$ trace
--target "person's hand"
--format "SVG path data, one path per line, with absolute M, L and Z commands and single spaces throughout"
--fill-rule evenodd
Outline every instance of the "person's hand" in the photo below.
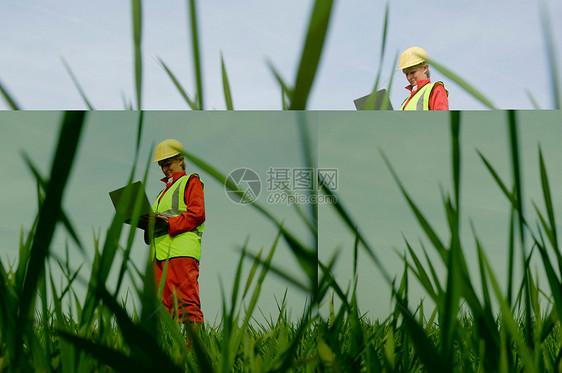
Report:
M 168 219 L 168 217 L 163 215 L 157 214 L 159 215 L 156 215 L 157 218 L 162 220 L 167 224 L 169 224 Z

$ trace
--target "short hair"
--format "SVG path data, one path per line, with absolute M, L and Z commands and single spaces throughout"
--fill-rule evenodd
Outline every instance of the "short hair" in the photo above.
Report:
M 177 155 L 170 157 L 160 161 L 158 161 L 158 165 L 161 166 L 161 162 L 162 162 L 166 160 L 184 160 L 184 161 L 181 166 L 184 171 L 186 169 L 185 162 L 183 155 L 179 154 L 177 154 Z
M 178 154 L 172 157 L 171 158 L 171 159 L 178 160 L 184 160 L 184 161 L 181 166 L 184 171 L 186 167 L 185 164 L 184 156 L 180 154 Z
M 418 65 L 422 68 L 423 68 L 427 66 L 428 68 L 426 75 L 428 79 L 429 77 L 430 79 L 430 74 L 429 65 L 425 61 L 421 63 Z
M 402 69 L 402 71 L 403 71 L 407 69 L 416 67 L 417 68 L 422 68 L 427 66 L 428 67 L 427 74 L 426 73 L 427 78 L 430 78 L 430 74 L 429 65 L 427 64 L 428 63 L 424 61 L 420 63 L 413 66 L 411 66 L 407 68 Z

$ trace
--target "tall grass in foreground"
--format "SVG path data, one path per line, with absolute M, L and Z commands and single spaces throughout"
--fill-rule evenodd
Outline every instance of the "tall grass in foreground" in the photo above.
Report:
M 336 371 L 348 371 L 453 372 L 553 372 L 562 370 L 562 343 L 560 311 L 562 306 L 562 256 L 559 249 L 555 217 L 544 156 L 539 146 L 539 168 L 545 208 L 543 212 L 533 203 L 539 222 L 531 222 L 523 208 L 524 195 L 519 146 L 517 112 L 508 111 L 507 118 L 510 146 L 512 180 L 502 180 L 490 160 L 483 154 L 479 153 L 482 162 L 510 204 L 511 223 L 506 235 L 509 251 L 506 289 L 501 289 L 497 276 L 492 270 L 476 230 L 472 226 L 472 235 L 478 255 L 479 288 L 474 282 L 466 262 L 464 241 L 460 238 L 461 204 L 461 116 L 459 112 L 451 112 L 451 155 L 452 193 L 442 192 L 443 208 L 447 219 L 448 237 L 445 242 L 412 199 L 389 160 L 381 154 L 430 245 L 419 247 L 424 256 L 417 255 L 413 244 L 404 240 L 404 270 L 400 278 L 390 279 L 382 263 L 376 257 L 375 252 L 342 206 L 335 206 L 342 220 L 356 236 L 355 244 L 364 250 L 379 268 L 392 290 L 395 305 L 394 310 L 385 320 L 372 322 L 364 319 L 358 310 L 355 287 L 347 294 L 332 276 L 329 283 L 322 285 L 333 291 L 343 304 L 339 310 L 330 310 L 330 319 L 320 321 L 319 355 L 323 364 Z M 412 276 L 421 286 L 426 295 L 436 307 L 428 312 L 423 301 L 415 305 L 410 305 L 408 291 Z M 538 276 L 531 270 L 530 261 L 537 255 L 540 259 L 548 282 L 546 287 L 539 287 Z M 441 263 L 429 261 L 430 251 L 435 251 Z M 325 276 L 330 276 L 329 266 L 318 263 Z M 521 270 L 522 277 L 519 281 L 514 275 L 516 268 Z M 328 194 L 334 193 L 324 186 L 323 191 Z
M 85 114 L 65 113 L 50 178 L 42 177 L 30 159 L 25 158 L 38 183 L 39 214 L 29 234 L 21 237 L 19 262 L 15 269 L 0 262 L 0 322 L 1 368 L 6 371 L 50 370 L 59 371 L 127 370 L 214 371 L 318 371 L 558 371 L 561 363 L 560 322 L 562 257 L 559 252 L 555 217 L 544 157 L 539 149 L 540 174 L 546 212 L 534 206 L 540 220 L 536 226 L 529 222 L 524 211 L 516 112 L 506 112 L 511 146 L 512 182 L 501 180 L 493 166 L 493 161 L 480 154 L 483 164 L 510 203 L 511 225 L 506 235 L 509 246 L 507 289 L 500 289 L 475 230 L 473 234 L 479 257 L 480 288 L 476 289 L 469 274 L 459 233 L 461 180 L 461 113 L 451 112 L 451 158 L 453 181 L 452 193 L 443 193 L 443 206 L 448 219 L 449 241 L 444 242 L 411 198 L 388 159 L 382 155 L 432 246 L 422 249 L 425 258 L 419 257 L 410 242 L 405 242 L 404 271 L 401 278 L 395 278 L 385 270 L 374 249 L 345 209 L 341 197 L 333 207 L 355 237 L 356 262 L 359 249 L 364 250 L 377 266 L 393 291 L 395 310 L 384 320 L 369 321 L 360 313 L 355 287 L 348 291 L 336 281 L 332 270 L 337 256 L 325 263 L 317 260 L 317 205 L 309 205 L 309 212 L 294 204 L 313 241 L 292 234 L 265 206 L 251 204 L 280 230 L 268 254 L 242 251 L 228 309 L 224 294 L 222 319 L 218 326 L 205 326 L 196 330 L 181 327 L 160 307 L 148 261 L 145 269 L 138 269 L 128 260 L 135 230 L 129 230 L 126 248 L 118 245 L 123 227 L 117 215 L 108 229 L 105 242 L 93 241 L 96 254 L 89 282 L 82 279 L 78 269 L 70 268 L 68 257 L 60 259 L 49 250 L 55 223 L 61 222 L 79 250 L 85 250 L 60 203 L 79 141 Z M 288 322 L 282 301 L 277 319 L 260 326 L 250 322 L 259 297 L 263 280 L 268 274 L 281 277 L 290 285 L 308 294 L 310 300 L 298 323 Z M 304 283 L 294 279 L 274 263 L 273 256 L 279 239 L 285 240 L 308 280 Z M 436 307 L 428 312 L 423 303 L 411 306 L 408 292 L 411 274 L 419 282 Z M 125 275 L 131 278 L 140 307 L 129 314 L 123 305 L 128 301 L 117 297 Z M 210 176 L 235 191 L 223 173 L 192 154 L 184 153 L 187 158 Z M 548 288 L 541 288 L 529 265 L 533 256 L 540 255 L 548 280 Z M 303 147 L 308 166 L 315 166 L 315 154 L 306 122 L 301 122 Z M 109 289 L 107 279 L 119 251 L 123 254 L 116 289 Z M 62 287 L 56 287 L 50 259 L 54 259 L 67 280 Z M 440 280 L 438 263 L 428 261 L 428 250 L 435 250 L 446 271 L 445 281 Z M 327 319 L 319 318 L 317 305 L 327 302 L 333 306 Z M 241 277 L 243 262 L 247 257 L 253 264 L 245 281 Z M 79 300 L 74 289 L 81 284 L 89 289 L 85 299 Z M 136 159 L 142 131 L 142 111 L 139 116 Z M 523 279 L 517 284 L 514 274 L 516 266 L 522 267 Z M 343 305 L 337 310 L 329 300 L 332 295 L 338 297 Z M 321 183 L 322 193 L 335 194 Z M 500 314 L 493 309 L 494 302 L 500 306 Z M 192 341 L 191 350 L 186 347 L 186 340 Z
M 562 365 L 560 314 L 562 303 L 562 264 L 546 166 L 541 152 L 540 168 L 546 212 L 534 207 L 540 218 L 536 225 L 528 221 L 523 206 L 516 112 L 508 112 L 513 181 L 503 181 L 483 153 L 480 158 L 510 203 L 511 225 L 507 237 L 509 244 L 507 289 L 501 289 L 484 253 L 477 231 L 473 231 L 474 243 L 478 249 L 480 290 L 471 281 L 459 232 L 461 216 L 460 112 L 451 112 L 452 193 L 443 195 L 443 206 L 448 220 L 449 240 L 444 242 L 411 198 L 388 159 L 383 156 L 432 247 L 421 247 L 425 257 L 419 257 L 410 242 L 405 242 L 404 270 L 400 279 L 389 274 L 366 237 L 344 207 L 341 197 L 333 207 L 355 237 L 354 251 L 364 250 L 392 289 L 395 308 L 385 320 L 368 321 L 359 310 L 355 286 L 348 290 L 337 282 L 332 272 L 337 256 L 324 263 L 318 261 L 318 205 L 311 205 L 308 212 L 294 205 L 312 240 L 294 235 L 264 206 L 253 204 L 279 231 L 268 253 L 242 251 L 228 309 L 224 293 L 222 318 L 218 326 L 206 325 L 197 329 L 180 326 L 160 307 L 149 262 L 140 270 L 129 260 L 135 229 L 128 231 L 126 248 L 118 244 L 123 228 L 118 215 L 111 222 L 104 241 L 94 237 L 95 258 L 89 281 L 80 276 L 81 267 L 71 269 L 68 258 L 57 258 L 50 249 L 55 226 L 61 223 L 79 251 L 85 249 L 61 205 L 68 175 L 74 159 L 84 121 L 85 113 L 66 113 L 61 128 L 59 142 L 49 178 L 42 177 L 30 159 L 26 160 L 37 181 L 39 213 L 28 234 L 21 233 L 19 261 L 15 267 L 0 262 L 0 370 L 7 371 L 179 371 L 227 372 L 232 371 L 362 371 L 377 372 L 524 371 L 528 372 L 561 371 Z M 280 87 L 283 108 L 305 109 L 319 62 L 333 4 L 319 0 L 314 5 L 294 87 L 288 86 L 270 63 Z M 280 302 L 278 317 L 262 324 L 251 323 L 264 279 L 268 275 L 278 276 L 310 297 L 297 324 L 286 320 L 286 302 Z M 141 1 L 132 1 L 135 56 L 136 107 L 142 108 Z M 305 283 L 295 280 L 274 263 L 273 256 L 279 239 L 285 241 L 308 279 Z M 192 97 L 162 61 L 163 67 L 191 108 L 202 109 L 201 65 L 196 63 L 196 94 Z M 436 306 L 428 312 L 423 303 L 409 304 L 409 284 L 413 275 Z M 134 293 L 140 304 L 131 314 L 125 310 L 126 299 L 117 298 L 126 275 L 135 284 Z M 224 173 L 191 154 L 184 153 L 200 169 L 233 190 Z M 539 255 L 548 279 L 548 288 L 541 288 L 529 267 L 530 259 Z M 435 67 L 490 108 L 492 103 L 457 76 L 433 62 Z M 315 150 L 305 123 L 301 123 L 303 146 L 308 166 L 315 167 Z M 194 59 L 199 59 L 195 0 L 189 1 Z M 114 290 L 106 282 L 118 252 L 123 254 L 118 281 Z M 437 264 L 428 260 L 428 251 L 434 249 L 446 270 L 445 281 L 439 281 Z M 224 62 L 222 68 L 226 105 L 234 108 Z M 51 263 L 58 265 L 65 279 L 62 286 L 56 286 Z M 326 302 L 332 305 L 328 319 L 319 318 L 318 305 Z M 19 107 L 2 85 L 0 91 L 11 108 Z M 139 116 L 136 163 L 143 125 L 143 112 Z M 240 277 L 245 260 L 252 262 L 247 279 Z M 84 301 L 76 295 L 76 285 L 88 288 Z M 522 267 L 523 278 L 517 284 L 514 274 L 516 266 Z M 381 58 L 384 53 L 388 19 L 386 15 Z M 336 310 L 329 297 L 338 297 L 342 305 Z M 73 77 L 88 108 L 93 107 Z M 322 194 L 335 195 L 324 185 L 320 185 Z M 560 101 L 557 85 L 553 86 L 556 102 Z M 499 304 L 500 313 L 494 311 L 493 302 Z
M 24 157 L 38 184 L 38 215 L 29 233 L 21 236 L 19 260 L 16 267 L 6 265 L 0 260 L 0 371 L 58 371 L 69 372 L 108 371 L 191 371 L 214 372 L 249 371 L 253 372 L 294 370 L 312 372 L 317 370 L 315 321 L 316 317 L 316 236 L 313 224 L 309 224 L 313 244 L 303 244 L 265 209 L 256 205 L 277 225 L 279 232 L 268 252 L 249 253 L 243 248 L 228 304 L 224 290 L 222 316 L 218 325 L 183 325 L 174 320 L 160 304 L 151 266 L 151 257 L 147 260 L 145 268 L 138 268 L 129 260 L 136 228 L 123 232 L 123 217 L 117 212 L 108 229 L 104 241 L 94 236 L 95 255 L 89 281 L 79 274 L 82 267 L 75 269 L 70 266 L 68 246 L 65 258 L 61 258 L 51 250 L 53 234 L 58 223 L 62 224 L 78 250 L 83 251 L 87 245 L 81 242 L 61 205 L 68 176 L 79 145 L 85 112 L 64 114 L 50 177 L 44 178 L 29 158 Z M 257 307 L 263 281 L 270 272 L 275 272 L 306 293 L 310 300 L 304 307 L 303 315 L 296 322 L 288 320 L 286 299 L 279 300 L 277 316 L 269 315 L 264 323 L 258 323 L 253 316 Z M 309 279 L 305 284 L 294 280 L 274 264 L 273 257 L 280 238 L 287 241 Z M 125 277 L 130 277 L 134 287 L 123 300 L 118 297 Z M 64 279 L 60 287 L 52 268 L 53 263 L 60 268 Z M 207 165 L 204 170 L 223 182 L 227 178 Z M 242 278 L 243 266 L 248 257 L 252 266 L 246 279 Z M 84 299 L 79 298 L 76 290 L 79 285 L 88 289 Z M 119 273 L 116 284 L 107 282 L 111 271 Z M 142 113 L 139 117 L 138 140 L 142 135 Z M 136 302 L 132 312 L 127 312 L 126 303 Z M 123 248 L 119 242 L 124 233 L 127 245 Z M 129 178 L 131 182 L 136 170 L 133 166 Z M 129 205 L 125 197 L 122 206 Z M 140 197 L 135 208 L 140 208 Z M 136 163 L 139 145 L 137 140 Z M 185 155 L 195 160 L 195 155 Z
M 511 224 L 506 236 L 509 252 L 506 289 L 501 289 L 496 276 L 491 269 L 476 231 L 471 232 L 478 252 L 479 289 L 474 283 L 466 263 L 464 241 L 460 239 L 461 204 L 461 113 L 451 112 L 451 159 L 453 184 L 451 193 L 443 192 L 443 205 L 448 221 L 448 241 L 443 241 L 409 195 L 389 160 L 382 155 L 431 246 L 421 248 L 425 257 L 419 256 L 410 242 L 405 241 L 404 272 L 397 278 L 387 272 L 367 238 L 345 209 L 341 198 L 332 206 L 355 237 L 355 262 L 361 249 L 373 261 L 392 290 L 394 310 L 385 320 L 367 320 L 359 310 L 355 285 L 349 290 L 337 282 L 332 271 L 337 255 L 325 263 L 317 260 L 317 205 L 309 205 L 309 212 L 294 204 L 311 239 L 296 236 L 263 205 L 251 204 L 280 230 L 268 253 L 251 253 L 243 249 L 231 292 L 229 306 L 223 291 L 223 312 L 219 325 L 205 325 L 196 329 L 176 323 L 160 305 L 149 261 L 139 270 L 129 259 L 135 229 L 123 232 L 122 218 L 117 214 L 108 229 L 104 242 L 94 239 L 95 257 L 90 279 L 86 281 L 69 263 L 68 249 L 64 259 L 51 252 L 52 234 L 57 223 L 61 223 L 79 250 L 85 250 L 60 203 L 80 138 L 85 113 L 65 113 L 50 178 L 42 178 L 31 160 L 26 159 L 38 183 L 39 213 L 30 232 L 21 236 L 19 263 L 14 269 L 0 261 L 0 366 L 3 371 L 161 371 L 294 371 L 445 372 L 519 371 L 532 372 L 557 371 L 562 368 L 560 313 L 562 302 L 562 257 L 559 251 L 555 217 L 544 156 L 539 148 L 539 164 L 545 211 L 534 206 L 540 222 L 530 223 L 524 210 L 519 148 L 517 112 L 507 112 L 513 181 L 501 180 L 490 159 L 480 153 L 483 164 L 510 203 Z M 278 315 L 262 325 L 252 321 L 265 276 L 278 276 L 310 298 L 297 322 L 287 320 L 285 299 L 280 302 Z M 294 279 L 272 260 L 280 239 L 285 241 L 307 279 L 304 283 Z M 242 195 L 221 171 L 190 153 L 183 153 L 188 159 L 211 177 Z M 412 275 L 435 306 L 428 311 L 424 303 L 410 304 L 409 285 Z M 307 123 L 301 122 L 303 148 L 308 166 L 316 164 Z M 549 285 L 541 288 L 529 265 L 533 256 L 540 256 Z M 130 277 L 135 289 L 124 300 L 118 297 L 125 276 Z M 63 286 L 56 286 L 51 266 L 54 261 L 64 275 Z M 118 269 L 117 286 L 109 286 L 107 279 L 112 268 Z M 331 307 L 328 318 L 320 318 L 318 304 L 327 304 Z M 245 260 L 252 262 L 247 279 L 241 276 Z M 76 286 L 86 286 L 87 294 L 83 301 L 77 295 Z M 141 302 L 128 313 L 124 304 L 135 299 Z M 430 249 L 438 254 L 441 264 L 428 260 Z M 125 248 L 118 245 L 122 233 L 128 234 Z M 334 195 L 333 191 L 320 183 L 322 194 Z M 342 306 L 335 309 L 330 297 L 338 297 Z M 513 275 L 518 266 L 523 275 L 519 282 Z M 139 123 L 138 139 L 142 136 L 142 114 Z M 123 254 L 121 264 L 116 259 L 118 251 Z M 446 276 L 440 278 L 442 265 Z

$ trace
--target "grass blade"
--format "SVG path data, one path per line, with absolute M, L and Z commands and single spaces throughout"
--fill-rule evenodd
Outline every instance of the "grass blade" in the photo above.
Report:
M 134 164 L 136 165 L 138 158 L 140 149 L 140 145 L 142 136 L 143 127 L 144 111 L 140 110 L 139 118 L 137 130 L 137 138 L 135 152 Z M 145 180 L 146 178 L 146 172 L 145 174 Z M 152 152 L 151 150 L 150 155 Z M 149 159 L 150 161 L 150 156 Z
M 280 227 L 283 237 L 288 244 L 293 253 L 310 282 L 310 289 L 315 294 L 315 288 L 317 285 L 317 267 L 316 263 L 317 259 L 317 250 L 310 249 L 305 246 L 289 232 L 285 230 L 281 225 Z
M 223 88 L 227 110 L 234 110 L 231 93 L 230 86 L 223 57 L 222 52 L 221 54 L 221 68 L 223 83 Z
M 317 126 L 311 124 L 307 121 L 308 117 L 305 113 L 302 112 L 297 114 L 297 119 L 299 126 L 299 130 L 301 142 L 301 147 L 303 150 L 303 162 L 308 169 L 312 170 L 312 176 L 316 172 L 318 175 L 318 169 L 317 152 L 318 148 L 317 139 Z M 315 239 L 315 249 L 317 252 L 318 234 L 318 202 L 314 203 L 309 203 L 310 211 L 310 218 L 302 217 L 302 219 L 311 229 L 312 234 Z M 313 176 L 311 178 L 311 187 L 308 192 L 311 201 L 317 201 L 318 189 Z M 295 207 L 299 210 L 298 208 L 295 203 Z
M 258 299 L 261 292 L 262 284 L 268 272 L 270 271 L 272 259 L 282 232 L 279 232 L 276 237 L 268 255 L 268 256 L 264 261 L 260 258 L 262 253 L 261 249 L 257 256 L 255 256 L 252 254 L 249 255 L 254 261 L 252 268 L 252 270 L 247 279 L 245 293 L 248 289 L 258 264 L 262 265 L 262 269 L 258 279 L 248 307 L 245 314 L 244 321 L 242 329 L 245 329 L 248 325 L 257 304 Z M 241 261 L 240 264 L 241 267 Z
M 90 340 L 73 334 L 63 330 L 58 330 L 57 334 L 77 348 L 94 357 L 100 362 L 118 371 L 132 371 L 139 372 L 146 371 L 146 365 L 142 362 L 130 357 L 119 351 L 114 350 L 108 347 L 101 345 Z
M 0 81 L 0 92 L 4 98 L 4 99 L 10 108 L 10 109 L 15 110 L 20 110 L 19 106 L 9 93 L 2 83 Z
M 103 284 L 98 284 L 98 288 L 95 290 L 99 297 L 115 316 L 118 325 L 123 334 L 123 337 L 131 348 L 139 363 L 146 364 L 148 368 L 155 370 L 163 370 L 171 372 L 180 372 L 181 370 L 171 361 L 169 356 L 161 349 L 154 337 L 147 333 L 143 327 L 134 323 L 112 295 L 108 293 Z
M 385 5 L 385 12 L 383 29 L 382 38 L 381 52 L 380 54 L 379 65 L 382 68 L 383 61 L 385 53 L 387 37 L 388 35 L 388 31 L 389 9 L 389 5 L 388 1 Z M 380 68 L 379 71 L 381 70 Z
M 553 29 L 548 16 L 547 1 L 540 1 L 539 4 L 540 17 L 543 30 L 544 39 L 546 40 L 546 49 L 548 58 L 550 73 L 550 81 L 552 85 L 552 96 L 554 108 L 560 110 L 562 107 L 562 96 L 560 90 L 560 86 L 557 57 L 556 46 Z
M 302 268 L 310 279 L 311 285 L 315 286 L 317 277 L 316 261 L 317 257 L 316 247 L 312 248 L 308 248 L 301 242 L 290 232 L 284 228 L 282 223 L 277 219 L 265 208 L 255 201 L 250 204 L 263 214 L 280 229 L 282 234 Z M 229 189 L 244 197 L 244 192 L 240 191 L 238 187 L 234 185 L 233 181 L 225 177 L 222 173 L 212 166 L 192 154 L 183 151 L 182 154 L 194 164 L 206 172 Z
M 358 253 L 359 251 L 359 242 L 360 242 L 358 233 L 356 233 L 355 236 L 353 248 L 353 275 L 354 279 L 358 279 L 357 265 L 358 267 L 359 257 Z M 355 231 L 357 232 L 357 227 L 355 227 Z
M 514 183 L 514 192 L 516 203 L 519 231 L 522 258 L 522 262 L 525 263 L 525 258 L 527 257 L 525 241 L 524 217 L 523 202 L 523 189 L 521 171 L 520 155 L 517 125 L 516 111 L 508 110 L 508 125 L 510 138 L 511 160 Z M 533 342 L 532 338 L 533 334 L 531 299 L 531 287 L 529 273 L 526 266 L 524 268 L 524 277 L 525 284 L 524 288 L 525 294 L 525 328 L 526 342 L 533 347 Z
M 191 32 L 192 50 L 196 81 L 196 101 L 198 110 L 203 110 L 204 107 L 203 102 L 203 93 L 202 76 L 201 59 L 199 47 L 199 40 L 197 20 L 196 5 L 195 0 L 189 0 L 189 12 L 190 18 Z
M 487 159 L 481 152 L 477 151 L 481 159 L 492 176 L 504 194 L 508 199 L 514 208 L 516 208 L 517 203 L 514 194 L 509 191 L 501 179 L 496 171 L 491 164 Z
M 28 167 L 34 175 L 38 183 L 38 191 L 39 209 L 41 209 L 43 205 L 44 196 L 41 194 L 41 190 L 46 191 L 48 187 L 48 183 L 41 175 L 29 157 L 26 153 L 21 153 L 24 160 Z M 79 238 L 66 213 L 61 206 L 60 219 L 70 236 L 73 240 L 82 254 L 85 254 L 85 250 Z
M 238 296 L 240 285 L 240 280 L 243 266 L 243 262 L 246 254 L 244 247 L 241 255 L 238 265 L 232 290 L 231 301 L 231 315 L 235 315 L 238 297 Z M 235 317 L 231 316 L 231 320 L 235 319 L 233 318 Z
M 262 250 L 260 250 L 255 258 L 246 282 L 246 285 L 243 292 L 242 298 L 245 298 L 247 293 L 249 289 L 254 276 L 255 276 L 256 271 L 260 261 L 262 253 Z
M 141 110 L 142 88 L 142 54 L 141 47 L 142 25 L 142 11 L 141 0 L 132 0 L 132 16 L 134 47 L 134 57 L 135 69 L 134 67 L 135 77 L 136 98 L 137 104 L 137 110 Z
M 388 284 L 392 284 L 392 279 L 388 272 L 379 259 L 373 249 L 362 234 L 356 229 L 357 225 L 353 220 L 350 215 L 344 207 L 335 192 L 330 189 L 323 179 L 318 179 L 319 186 L 325 195 L 329 197 L 329 200 L 336 202 L 330 205 L 335 209 L 337 213 L 346 225 L 359 240 L 369 256 L 373 261 L 382 274 Z
M 267 260 L 260 259 L 255 255 L 251 253 L 247 253 L 247 256 L 251 259 L 257 262 L 264 267 L 268 265 L 268 271 L 270 271 L 294 286 L 298 289 L 306 293 L 310 293 L 310 286 L 294 278 L 294 276 L 271 264 L 267 264 Z
M 307 216 L 306 216 L 304 212 L 298 203 L 293 203 L 292 205 L 302 222 L 308 229 L 313 236 L 313 237 L 317 237 L 317 225 L 313 222 L 317 222 L 316 218 L 311 219 Z M 295 198 L 296 201 L 295 193 L 288 189 L 286 189 L 283 191 L 287 194 L 288 198 Z M 318 210 L 312 207 L 314 211 Z
M 423 363 L 426 371 L 431 372 L 444 372 L 449 371 L 443 363 L 442 359 L 439 355 L 437 350 L 433 347 L 434 345 L 425 333 L 425 331 L 422 326 L 418 324 L 414 317 L 407 307 L 404 299 L 398 295 L 396 295 L 396 302 L 400 305 L 399 309 L 403 316 L 403 322 L 408 331 L 415 346 L 416 352 L 420 359 Z
M 556 226 L 554 211 L 553 206 L 552 197 L 550 191 L 549 182 L 543 155 L 542 151 L 539 146 L 539 160 L 540 168 L 541 182 L 545 204 L 550 225 L 550 229 L 552 233 L 552 240 L 551 242 L 556 253 L 559 253 Z M 562 265 L 562 261 L 560 259 L 558 264 Z
M 531 102 L 534 110 L 541 110 L 541 108 L 538 102 L 532 94 L 529 89 L 525 89 L 525 92 L 527 96 Z
M 136 227 L 139 217 L 142 199 L 142 197 L 139 193 L 136 197 L 133 213 L 134 218 L 132 219 L 126 246 L 123 255 L 123 259 L 115 292 L 116 295 L 119 292 L 129 261 L 131 251 L 133 247 L 134 237 L 137 231 Z M 138 152 L 142 129 L 142 125 L 143 111 L 140 111 L 140 115 L 137 140 L 137 149 L 135 152 L 134 166 L 137 162 Z M 150 154 L 149 156 L 143 178 L 143 184 L 145 186 L 148 175 L 148 165 L 150 165 Z M 135 166 L 133 167 L 129 181 L 131 180 L 135 170 Z M 128 197 L 125 193 L 122 199 L 128 202 Z M 107 266 L 110 266 L 109 262 Z
M 517 210 L 519 217 L 519 228 L 521 244 L 523 249 L 523 254 L 526 255 L 525 250 L 525 230 L 523 229 L 524 219 L 522 218 L 524 215 L 522 199 L 523 193 L 522 187 L 519 143 L 518 139 L 517 124 L 516 112 L 512 110 L 508 110 L 508 123 L 509 127 L 512 171 L 514 180 L 514 192 Z
M 414 262 L 415 268 L 408 264 L 408 267 L 411 269 L 418 280 L 430 297 L 436 303 L 438 299 L 437 293 L 435 290 L 427 273 L 418 257 L 413 250 L 410 244 L 405 240 L 407 247 L 408 251 Z M 437 291 L 441 291 L 440 287 Z M 404 262 L 406 259 L 404 256 Z M 431 263 L 428 264 L 431 265 Z
M 91 104 L 87 98 L 84 92 L 75 76 L 70 67 L 64 58 L 61 58 L 62 61 L 73 82 L 84 102 L 88 108 L 88 110 L 94 110 L 93 106 Z
M 456 83 L 468 93 L 480 102 L 490 109 L 494 110 L 497 108 L 491 103 L 492 102 L 465 80 L 444 66 L 439 64 L 431 59 L 428 59 L 428 63 L 439 71 L 445 76 L 452 81 Z
M 160 59 L 156 60 L 160 65 L 166 72 L 188 105 L 192 110 L 196 110 L 198 109 L 198 105 L 196 101 L 196 99 L 192 98 L 183 87 L 176 77 L 164 62 Z
M 143 291 L 139 295 L 141 306 L 140 325 L 152 338 L 157 339 L 158 335 L 158 321 L 161 319 L 157 317 L 158 310 L 162 305 L 160 292 L 157 293 L 156 284 L 154 273 L 154 265 L 151 258 L 149 257 L 146 262 L 145 269 L 145 273 L 143 277 Z M 158 293 L 159 298 L 155 297 Z
M 554 302 L 554 307 L 553 311 L 557 313 L 557 319 L 560 320 L 562 316 L 562 283 L 556 274 L 556 273 L 544 246 L 537 243 L 537 246 L 542 259 L 543 264 Z
M 385 6 L 385 14 L 383 28 L 382 39 L 381 50 L 378 69 L 374 87 L 372 93 L 367 100 L 366 104 L 362 110 L 374 110 L 376 97 L 375 93 L 378 91 L 379 83 L 382 70 L 383 62 L 386 46 L 388 31 L 389 9 L 389 3 L 387 2 Z M 388 104 L 387 101 L 387 97 L 384 97 L 382 109 L 384 110 Z
M 49 253 L 50 243 L 53 237 L 57 221 L 59 220 L 64 191 L 76 153 L 85 116 L 85 112 L 67 112 L 64 116 L 54 160 L 53 162 L 43 209 L 40 211 L 37 227 L 31 248 L 30 255 L 20 300 L 20 309 L 16 327 L 19 331 L 16 335 L 16 362 L 20 356 L 21 351 L 23 330 L 27 327 L 32 315 L 36 289 L 40 274 L 45 270 L 45 261 Z
M 457 220 L 460 214 L 460 180 L 461 172 L 460 139 L 460 111 L 450 111 L 451 129 L 451 142 L 452 146 L 451 153 L 453 158 L 452 162 L 453 176 L 453 181 L 455 201 L 455 209 Z
M 461 290 L 463 286 L 461 283 L 461 275 L 467 272 L 463 265 L 461 244 L 459 235 L 458 218 L 455 214 L 454 209 L 451 204 L 449 199 L 446 204 L 447 208 L 447 215 L 451 231 L 451 245 L 448 256 L 447 269 L 447 279 L 446 290 L 443 299 L 443 310 L 439 313 L 439 317 L 441 340 L 441 345 L 443 352 L 443 358 L 449 371 L 452 370 L 453 362 L 453 339 L 458 320 L 457 316 L 459 309 L 459 303 L 461 295 Z
M 513 283 L 514 285 L 513 277 L 515 265 L 514 266 L 515 254 L 515 210 L 513 206 L 511 206 L 510 213 L 509 234 L 508 251 L 508 255 L 507 292 L 507 302 L 511 308 L 513 304 Z
M 284 350 L 280 356 L 280 360 L 282 360 L 278 362 L 278 367 L 271 372 L 282 373 L 290 371 L 293 366 L 294 362 L 294 357 L 300 345 L 301 338 L 309 326 L 310 321 L 306 312 L 304 317 L 300 320 L 299 324 L 295 333 L 292 337 L 290 344 L 286 350 Z
M 490 266 L 482 250 L 479 255 L 484 263 L 488 277 L 500 306 L 502 313 L 502 322 L 508 335 L 512 338 L 519 351 L 521 362 L 528 372 L 538 372 L 535 362 L 529 349 L 531 346 L 524 341 L 519 333 L 519 327 L 513 319 L 509 306 L 502 295 L 498 284 Z
M 427 220 L 423 215 L 417 206 L 413 201 L 408 194 L 391 164 L 384 153 L 381 150 L 380 153 L 385 163 L 389 169 L 392 175 L 399 187 L 403 195 L 406 199 L 408 203 L 418 222 L 429 239 L 437 250 L 441 257 L 444 262 L 447 263 L 447 251 L 444 245 L 438 236 L 436 232 L 431 226 Z
M 479 270 L 483 296 L 484 300 L 484 307 L 491 310 L 492 306 L 491 299 L 489 292 L 489 287 L 486 276 L 485 271 L 484 259 L 481 255 L 484 251 L 478 238 L 476 234 L 474 226 L 471 221 L 471 226 L 475 240 L 475 243 L 478 250 L 478 256 Z
M 290 101 L 291 99 L 292 101 L 293 94 L 293 90 L 288 87 L 288 86 L 283 79 L 280 74 L 274 66 L 272 62 L 268 60 L 266 62 L 269 68 L 274 75 L 280 86 L 282 91 L 282 95 L 283 107 L 284 109 L 286 107 L 285 102 L 285 97 L 288 97 Z M 288 109 L 288 104 L 287 107 Z
M 539 218 L 540 222 L 541 225 L 551 244 L 553 246 L 555 255 L 556 255 L 559 266 L 559 269 L 562 269 L 560 267 L 562 263 L 562 256 L 561 256 L 559 251 L 553 243 L 557 240 L 554 238 L 554 234 L 552 230 L 548 224 L 540 211 L 537 206 L 533 203 L 536 212 Z
M 333 0 L 316 0 L 312 11 L 304 47 L 303 48 L 292 97 L 291 98 L 290 110 L 305 110 L 309 94 L 316 75 L 316 73 L 321 56 L 333 6 Z

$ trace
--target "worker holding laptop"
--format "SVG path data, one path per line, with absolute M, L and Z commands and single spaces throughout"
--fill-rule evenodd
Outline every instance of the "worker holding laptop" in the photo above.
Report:
M 170 313 L 180 321 L 202 323 L 203 319 L 200 302 L 198 281 L 199 273 L 199 263 L 201 255 L 201 240 L 204 226 L 205 214 L 203 184 L 197 174 L 187 174 L 185 170 L 185 161 L 181 153 L 183 149 L 182 145 L 178 140 L 168 139 L 160 143 L 155 150 L 154 162 L 158 162 L 165 177 L 160 179 L 165 183 L 165 187 L 159 194 L 152 207 L 158 220 L 164 222 L 167 226 L 167 231 L 161 233 L 145 234 L 145 240 L 150 244 L 153 255 L 156 284 L 164 280 L 162 301 Z M 167 274 L 163 279 L 163 271 L 168 260 Z M 177 301 L 177 309 L 174 305 L 175 297 Z
M 448 92 L 445 88 L 442 82 L 430 83 L 430 76 L 429 67 L 427 63 L 428 56 L 425 50 L 419 47 L 411 47 L 404 51 L 400 56 L 398 70 L 402 70 L 410 84 L 404 88 L 410 91 L 410 95 L 404 101 L 401 106 L 400 110 L 449 110 L 448 97 Z
M 429 67 L 427 62 L 429 58 L 425 50 L 419 47 L 412 47 L 407 49 L 401 54 L 397 71 L 401 70 L 410 84 L 405 87 L 411 93 L 400 106 L 400 110 L 449 110 L 448 93 L 444 86 L 443 82 L 438 81 L 433 84 L 430 80 L 430 74 Z M 389 100 L 389 95 L 386 89 L 381 89 L 373 93 L 354 100 L 355 107 L 359 110 L 393 110 Z

